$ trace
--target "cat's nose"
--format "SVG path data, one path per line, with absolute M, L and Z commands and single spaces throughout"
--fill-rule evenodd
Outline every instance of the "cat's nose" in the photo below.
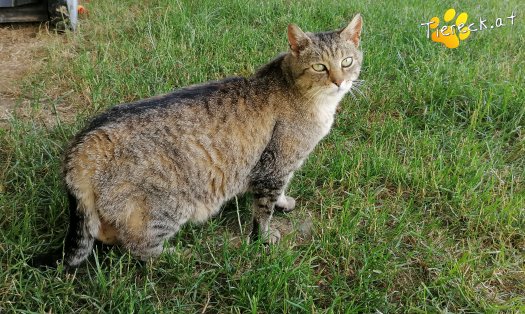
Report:
M 333 79 L 332 81 L 336 86 L 340 87 L 343 82 L 343 79 Z

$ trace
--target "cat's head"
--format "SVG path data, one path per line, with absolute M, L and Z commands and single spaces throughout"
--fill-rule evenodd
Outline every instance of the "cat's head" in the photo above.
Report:
M 288 27 L 288 36 L 290 51 L 288 57 L 290 68 L 295 84 L 306 97 L 321 97 L 332 96 L 340 98 L 351 89 L 360 72 L 362 61 L 362 53 L 359 49 L 360 37 L 362 26 L 362 18 L 358 13 L 347 26 L 340 30 L 330 32 L 314 33 L 304 32 L 297 26 L 291 23 Z

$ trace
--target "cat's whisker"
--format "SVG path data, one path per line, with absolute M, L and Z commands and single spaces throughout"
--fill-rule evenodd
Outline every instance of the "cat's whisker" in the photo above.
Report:
M 352 91 L 352 88 L 351 90 L 350 88 L 349 93 L 353 100 L 357 100 L 356 96 L 355 95 Z
M 364 81 L 362 80 L 354 80 L 352 86 L 352 88 L 356 88 L 356 89 L 364 85 Z
M 365 98 L 366 98 L 366 96 L 363 92 L 359 87 L 356 87 L 354 90 L 360 95 Z
M 355 94 L 356 93 L 360 95 L 361 97 L 366 98 L 366 96 L 360 88 L 360 87 L 364 85 L 364 80 L 354 80 L 351 88 L 350 91 L 349 91 L 354 98 L 355 100 Z M 354 94 L 354 90 L 355 92 Z

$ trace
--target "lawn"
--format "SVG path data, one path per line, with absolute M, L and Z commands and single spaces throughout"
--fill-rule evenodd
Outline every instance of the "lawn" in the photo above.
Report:
M 0 312 L 91 313 L 95 312 L 254 313 L 345 313 L 525 312 L 525 21 L 524 1 L 461 1 L 447 6 L 438 1 L 280 1 L 121 1 L 99 0 L 87 4 L 90 14 L 81 21 L 79 32 L 62 34 L 46 48 L 42 69 L 24 81 L 25 98 L 30 99 L 31 116 L 12 118 L 9 127 L 0 131 Z M 257 243 L 250 245 L 244 240 L 250 219 L 250 196 L 233 200 L 219 216 L 202 225 L 187 225 L 168 243 L 178 251 L 142 265 L 121 249 L 100 249 L 74 273 L 59 270 L 38 270 L 25 264 L 32 255 L 60 246 L 68 225 L 67 201 L 60 175 L 61 156 L 69 140 L 86 122 L 89 117 L 113 105 L 163 93 L 182 86 L 232 75 L 248 75 L 287 48 L 286 27 L 292 22 L 311 32 L 342 27 L 359 11 L 364 17 L 362 91 L 344 99 L 330 135 L 322 141 L 294 179 L 289 194 L 298 200 L 296 211 L 276 216 L 276 222 L 290 229 L 282 242 L 268 249 Z M 489 28 L 473 33 L 454 50 L 427 39 L 424 23 L 452 8 L 469 14 L 469 21 L 477 23 L 483 17 Z M 43 111 L 54 113 L 50 124 L 38 118 Z M 490 25 L 499 16 L 506 26 L 490 29 Z M 514 26 L 505 18 L 515 12 Z

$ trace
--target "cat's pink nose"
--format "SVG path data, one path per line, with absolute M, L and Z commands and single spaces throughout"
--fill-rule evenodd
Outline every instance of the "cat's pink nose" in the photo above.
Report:
M 333 79 L 332 82 L 339 87 L 340 87 L 343 82 L 343 79 Z

